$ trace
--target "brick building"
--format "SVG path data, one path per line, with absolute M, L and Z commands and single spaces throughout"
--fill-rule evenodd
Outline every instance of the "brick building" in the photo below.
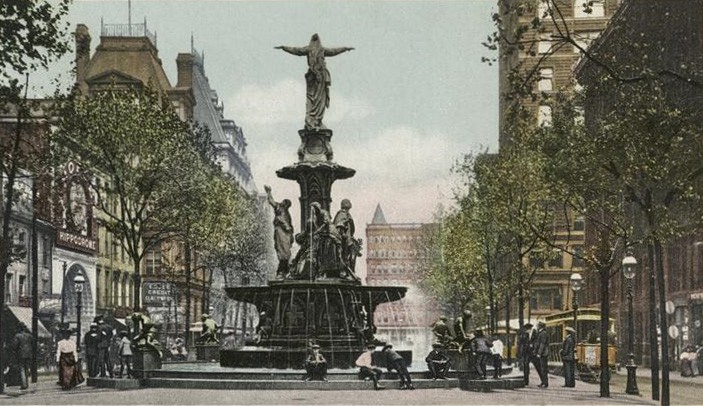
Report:
M 524 73 L 535 68 L 539 64 L 535 86 L 537 91 L 549 95 L 562 88 L 572 86 L 574 82 L 573 69 L 581 57 L 579 49 L 573 45 L 557 46 L 558 29 L 549 17 L 542 17 L 549 12 L 561 15 L 556 19 L 560 30 L 568 29 L 577 43 L 585 48 L 604 30 L 610 18 L 618 8 L 620 0 L 595 0 L 590 13 L 584 12 L 584 0 L 541 0 L 529 1 L 507 0 L 501 4 L 511 6 L 522 4 L 521 15 L 514 12 L 502 15 L 507 33 L 521 26 L 529 27 L 535 16 L 544 20 L 544 31 L 528 30 L 525 39 L 527 44 L 524 49 L 510 53 L 501 48 L 499 63 L 499 90 L 501 94 L 499 105 L 499 144 L 502 149 L 510 144 L 511 135 L 508 131 L 506 122 L 510 105 L 514 100 L 507 99 L 506 95 L 512 90 L 510 80 L 511 73 L 516 70 Z M 536 272 L 529 294 L 525 317 L 541 317 L 558 311 L 571 309 L 573 294 L 569 286 L 570 275 L 574 272 L 581 272 L 583 265 L 579 259 L 559 250 L 555 250 L 555 257 Z M 578 253 L 583 250 L 585 226 L 584 219 L 577 216 L 558 216 L 555 226 L 556 245 L 566 247 L 566 251 Z M 548 100 L 536 100 L 520 100 L 534 113 L 534 126 L 551 125 L 551 109 Z
M 408 292 L 402 300 L 379 305 L 374 314 L 374 322 L 377 328 L 377 337 L 391 343 L 400 348 L 411 348 L 418 357 L 430 351 L 432 340 L 431 326 L 438 318 L 440 313 L 436 302 L 422 293 L 417 285 L 420 277 L 418 267 L 420 250 L 418 246 L 433 224 L 407 223 L 387 223 L 379 203 L 372 220 L 366 227 L 366 240 L 367 244 L 366 263 L 367 269 L 366 284 L 370 286 L 407 286 Z

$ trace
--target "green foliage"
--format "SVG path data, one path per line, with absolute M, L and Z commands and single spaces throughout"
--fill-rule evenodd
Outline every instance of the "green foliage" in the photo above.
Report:
M 136 267 L 145 253 L 151 246 L 174 232 L 174 222 L 163 221 L 164 213 L 174 213 L 184 202 L 174 197 L 174 190 L 183 187 L 183 195 L 194 197 L 183 183 L 200 174 L 198 164 L 199 154 L 192 141 L 203 135 L 194 134 L 193 126 L 180 120 L 165 97 L 148 89 L 140 90 L 110 88 L 87 97 L 75 94 L 62 101 L 55 139 L 56 156 L 73 160 L 92 173 L 95 179 L 90 179 L 98 208 L 105 216 L 104 225 L 122 241 Z
M 69 49 L 69 39 L 66 35 L 68 24 L 65 20 L 71 0 L 42 1 L 30 0 L 5 0 L 0 3 L 0 66 L 0 101 L 18 102 L 21 94 L 21 86 L 17 77 L 33 72 L 40 68 L 47 68 L 50 62 L 66 53 Z

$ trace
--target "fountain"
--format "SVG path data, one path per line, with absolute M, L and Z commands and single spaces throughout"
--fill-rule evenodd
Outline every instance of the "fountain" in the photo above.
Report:
M 316 33 L 307 47 L 275 47 L 293 55 L 307 56 L 309 69 L 306 74 L 307 94 L 305 128 L 298 131 L 301 141 L 297 153 L 299 161 L 276 171 L 278 177 L 296 181 L 300 187 L 300 232 L 294 237 L 299 249 L 296 256 L 290 260 L 290 217 L 287 211 L 291 201 L 274 202 L 270 188 L 266 188 L 270 202 L 276 211 L 276 247 L 280 262 L 276 280 L 269 280 L 268 286 L 226 287 L 228 298 L 253 304 L 260 313 L 257 344 L 239 349 L 224 349 L 220 351 L 220 364 L 227 367 L 278 368 L 302 369 L 311 343 L 319 344 L 331 368 L 351 368 L 366 343 L 383 344 L 374 337 L 373 313 L 379 304 L 403 299 L 406 287 L 388 286 L 364 286 L 355 274 L 355 262 L 361 251 L 361 240 L 354 238 L 354 225 L 348 210 L 352 205 L 347 199 L 342 200 L 342 208 L 333 219 L 330 215 L 331 190 L 334 180 L 351 178 L 356 170 L 335 163 L 331 145 L 332 131 L 322 124 L 322 117 L 329 102 L 330 75 L 325 66 L 324 57 L 338 55 L 354 48 L 323 48 Z M 407 361 L 411 361 L 411 352 L 400 351 Z

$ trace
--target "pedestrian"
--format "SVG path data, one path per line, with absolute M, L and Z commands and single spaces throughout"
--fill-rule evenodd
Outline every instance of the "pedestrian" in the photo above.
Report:
M 450 367 L 450 360 L 443 350 L 443 344 L 436 342 L 432 344 L 433 348 L 427 356 L 425 360 L 433 380 L 441 379 L 446 380 L 446 375 Z
M 376 347 L 372 344 L 369 344 L 364 352 L 359 356 L 355 362 L 355 365 L 360 368 L 360 374 L 361 378 L 369 378 L 373 380 L 375 390 L 385 389 L 379 383 L 380 377 L 381 379 L 382 370 L 373 364 L 373 353 Z
M 697 373 L 697 354 L 694 347 L 691 345 L 685 346 L 685 348 L 680 357 L 681 361 L 681 377 L 694 377 Z
M 575 348 L 575 329 L 571 327 L 566 327 L 567 336 L 564 339 L 560 353 L 563 365 L 565 382 L 564 387 L 575 387 L 575 358 L 574 354 Z
M 127 378 L 132 378 L 131 368 L 132 358 L 131 342 L 128 336 L 128 331 L 121 331 L 120 334 L 119 349 L 118 351 L 120 363 L 120 371 L 119 375 L 121 379 L 123 376 L 125 366 L 127 370 Z
M 537 331 L 534 346 L 534 351 L 535 357 L 538 362 L 538 372 L 541 382 L 538 386 L 542 388 L 548 388 L 548 367 L 549 347 L 548 338 L 544 322 L 537 322 Z
M 306 376 L 304 381 L 317 380 L 327 381 L 326 374 L 327 376 L 327 362 L 323 355 L 320 352 L 320 346 L 317 344 L 313 344 L 311 347 L 311 352 L 308 356 L 305 362 Z
M 30 367 L 32 359 L 33 349 L 33 339 L 26 326 L 24 323 L 20 323 L 18 327 L 17 332 L 13 338 L 11 348 L 14 354 L 16 361 L 16 367 L 18 368 L 20 375 L 20 389 L 27 389 L 30 372 Z
M 492 342 L 491 351 L 494 371 L 493 378 L 496 379 L 502 377 L 502 372 L 503 352 L 504 346 L 502 341 L 496 336 Z
M 522 328 L 518 337 L 518 358 L 522 366 L 525 385 L 529 385 L 530 363 L 533 357 L 532 336 L 532 331 L 533 325 L 530 323 L 525 323 Z
M 84 336 L 83 342 L 84 342 L 86 353 L 86 357 L 88 368 L 88 376 L 92 378 L 97 376 L 99 372 L 99 365 L 98 354 L 99 352 L 98 345 L 101 339 L 100 333 L 98 329 L 98 324 L 94 322 L 90 324 L 90 329 Z
M 386 344 L 383 348 L 383 352 L 386 356 L 386 366 L 389 372 L 395 369 L 399 376 L 400 382 L 400 390 L 408 389 L 413 390 L 415 389 L 413 385 L 407 368 L 405 359 L 399 354 L 392 349 L 394 347 L 390 344 Z
M 59 382 L 64 390 L 68 390 L 76 386 L 84 381 L 80 368 L 75 342 L 71 338 L 71 332 L 67 329 L 62 329 L 60 332 L 62 338 L 57 344 L 56 359 L 59 367 L 60 380 Z
M 104 322 L 103 316 L 96 316 L 98 327 L 100 334 L 100 340 L 98 344 L 98 361 L 100 373 L 100 377 L 107 377 L 114 378 L 112 359 L 110 357 L 110 348 L 114 334 L 112 326 Z
M 492 356 L 491 349 L 492 343 L 488 341 L 481 329 L 476 329 L 474 333 L 474 337 L 471 343 L 472 350 L 475 356 L 475 361 L 476 369 L 479 375 L 479 379 L 486 379 L 486 363 Z

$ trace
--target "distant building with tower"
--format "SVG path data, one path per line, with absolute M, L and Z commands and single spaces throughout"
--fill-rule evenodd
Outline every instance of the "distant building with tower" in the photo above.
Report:
M 366 284 L 370 286 L 408 286 L 408 292 L 402 300 L 379 305 L 374 315 L 374 323 L 377 328 L 377 338 L 391 343 L 396 347 L 413 349 L 413 353 L 419 357 L 431 350 L 432 338 L 431 326 L 438 318 L 440 314 L 438 304 L 419 289 L 418 284 L 420 277 L 419 268 L 420 256 L 423 251 L 420 246 L 424 238 L 435 224 L 411 223 L 387 223 L 381 205 L 378 204 L 371 222 L 366 227 L 366 265 L 367 269 Z

